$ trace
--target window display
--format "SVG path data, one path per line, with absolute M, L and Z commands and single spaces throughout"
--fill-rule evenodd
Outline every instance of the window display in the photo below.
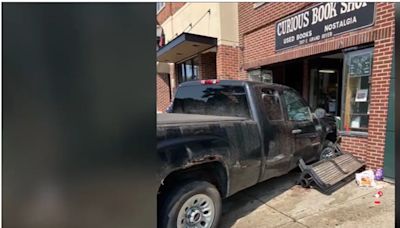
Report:
M 345 54 L 344 78 L 343 91 L 343 106 L 344 108 L 342 112 L 344 130 L 351 131 L 356 131 L 367 132 L 369 115 L 369 94 L 372 58 L 373 48 L 369 48 L 351 52 Z

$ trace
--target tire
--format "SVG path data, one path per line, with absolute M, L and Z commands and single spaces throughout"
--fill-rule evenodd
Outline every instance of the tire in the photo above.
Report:
M 167 195 L 163 203 L 161 211 L 160 209 L 159 223 L 158 227 L 163 228 L 168 228 L 187 227 L 187 224 L 195 224 L 202 228 L 210 227 L 213 228 L 217 227 L 221 212 L 221 197 L 219 192 L 215 186 L 205 181 L 193 181 L 191 182 L 187 182 L 171 191 Z M 180 221 L 178 224 L 178 216 Z M 188 215 L 188 218 L 184 217 Z
M 335 158 L 337 156 L 336 149 L 333 142 L 326 140 L 323 145 L 322 149 L 320 153 L 320 158 L 318 159 L 322 160 L 330 158 Z

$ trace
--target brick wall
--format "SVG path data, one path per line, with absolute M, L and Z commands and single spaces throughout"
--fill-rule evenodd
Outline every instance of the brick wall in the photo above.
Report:
M 351 151 L 352 154 L 361 159 L 365 161 L 366 161 L 367 157 L 368 157 L 366 151 L 367 151 L 368 139 L 367 137 L 349 137 L 343 136 L 342 139 L 341 146 L 342 150 L 347 151 Z
M 170 103 L 170 87 L 168 83 L 169 81 L 168 77 L 170 76 L 167 74 L 157 74 L 157 82 L 156 80 L 157 86 L 157 112 L 164 112 Z
M 199 67 L 199 71 L 200 79 L 215 79 L 217 74 L 216 73 L 216 53 L 214 52 L 209 52 L 200 55 Z
M 276 3 L 270 2 L 256 8 L 253 7 L 253 3 L 248 2 L 246 3 L 239 3 L 238 9 L 239 11 L 239 34 L 247 34 L 262 27 L 269 25 L 279 19 L 295 12 L 306 8 L 316 3 L 282 3 L 284 2 Z
M 157 15 L 157 20 L 159 24 L 162 24 L 164 22 L 177 11 L 187 3 L 183 2 L 169 2 L 171 3 L 166 2 L 165 5 L 165 6 Z
M 266 65 L 337 50 L 362 44 L 370 43 L 374 44 L 373 70 L 371 79 L 369 128 L 368 131 L 368 138 L 348 137 L 343 137 L 343 149 L 347 150 L 364 159 L 370 168 L 382 167 L 383 163 L 385 140 L 385 135 L 392 57 L 394 42 L 394 3 L 376 3 L 376 9 L 375 26 L 360 30 L 349 32 L 320 41 L 278 52 L 275 51 L 275 22 L 297 11 L 307 8 L 316 3 L 268 3 L 254 9 L 253 3 L 239 3 L 239 38 L 241 49 L 238 55 L 239 59 L 240 78 L 246 78 L 246 70 Z
M 392 56 L 394 49 L 394 3 L 376 3 L 378 7 L 377 9 L 376 26 L 378 31 L 384 30 L 387 34 L 380 39 L 376 39 L 374 43 L 373 72 L 371 80 L 370 111 L 368 135 L 368 152 L 367 163 L 373 167 L 382 167 L 385 147 L 385 139 L 387 119 L 388 103 L 392 62 Z M 386 32 L 385 28 L 391 28 Z
M 271 51 L 275 44 L 274 31 L 274 25 L 275 21 L 293 13 L 309 7 L 315 3 L 278 3 L 268 2 L 259 7 L 255 8 L 251 2 L 246 3 L 239 3 L 238 7 L 239 13 L 239 41 L 240 45 L 243 49 L 239 52 L 239 78 L 247 79 L 247 75 L 244 64 L 244 60 L 250 61 L 245 58 L 244 54 L 251 55 L 248 57 L 256 59 L 260 56 L 268 56 L 274 54 L 274 52 L 266 52 L 268 46 Z M 253 43 L 258 45 L 245 46 L 244 37 L 250 35 L 247 39 L 247 45 Z M 257 52 L 259 56 L 255 56 Z M 250 52 L 246 50 L 251 49 Z
M 217 55 L 216 59 L 217 69 L 217 78 L 220 79 L 241 79 L 240 75 L 239 74 L 239 48 L 226 45 L 219 45 L 217 48 Z

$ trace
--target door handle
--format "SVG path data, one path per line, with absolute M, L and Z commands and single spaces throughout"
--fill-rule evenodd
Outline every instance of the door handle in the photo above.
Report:
M 292 134 L 298 134 L 302 132 L 302 130 L 300 129 L 293 129 L 292 132 Z

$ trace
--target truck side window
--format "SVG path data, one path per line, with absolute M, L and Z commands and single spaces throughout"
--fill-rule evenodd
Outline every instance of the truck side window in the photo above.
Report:
M 298 95 L 294 92 L 289 90 L 285 90 L 283 94 L 285 101 L 287 109 L 288 115 L 289 120 L 296 121 L 306 121 L 310 120 L 311 122 L 312 118 L 311 113 L 309 108 Z
M 281 104 L 278 92 L 271 89 L 263 89 L 262 92 L 262 99 L 266 114 L 268 119 L 272 121 L 277 120 L 283 120 L 282 110 L 281 108 Z

